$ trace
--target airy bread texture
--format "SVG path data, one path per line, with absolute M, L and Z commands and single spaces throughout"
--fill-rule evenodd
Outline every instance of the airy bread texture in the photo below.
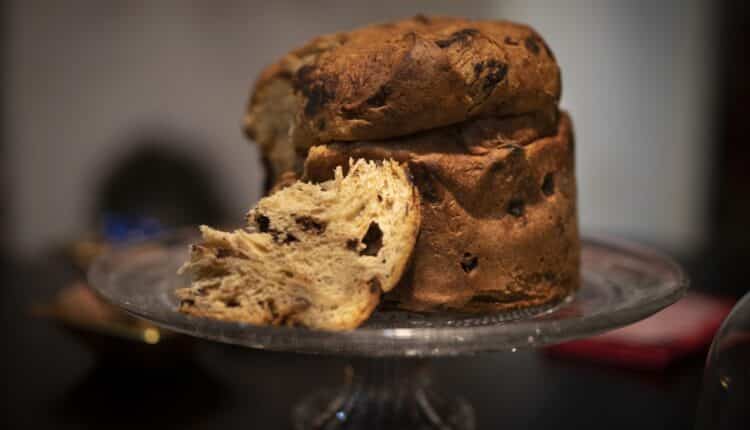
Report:
M 224 233 L 202 225 L 203 242 L 191 247 L 190 261 L 179 270 L 192 274 L 192 286 L 176 291 L 181 301 L 180 310 L 191 315 L 258 324 L 296 325 L 325 330 L 346 330 L 355 328 L 368 318 L 378 304 L 382 293 L 390 291 L 400 280 L 415 244 L 420 224 L 419 197 L 404 167 L 393 161 L 372 162 L 348 160 L 348 173 L 344 175 L 341 167 L 337 168 L 332 180 L 316 184 L 296 182 L 263 199 L 249 212 L 247 228 Z
M 486 21 L 444 17 L 427 17 L 420 15 L 410 19 L 369 26 L 350 31 L 321 36 L 288 54 L 264 71 L 256 83 L 245 115 L 245 129 L 249 137 L 259 143 L 270 162 L 274 179 L 290 168 L 300 174 L 300 161 L 311 146 L 328 142 L 385 139 L 458 123 L 477 117 L 515 115 L 553 108 L 559 100 L 561 91 L 560 71 L 552 53 L 542 38 L 528 26 L 505 21 Z

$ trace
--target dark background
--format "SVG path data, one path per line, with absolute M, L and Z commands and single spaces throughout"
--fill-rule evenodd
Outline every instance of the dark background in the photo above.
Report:
M 204 95 L 216 90 L 241 94 L 228 111 L 232 118 L 209 112 L 217 101 L 185 108 L 237 135 L 228 142 L 219 142 L 223 135 L 190 132 L 168 115 L 156 120 L 139 120 L 116 136 L 117 157 L 100 162 L 97 173 L 71 185 L 86 198 L 57 191 L 53 183 L 81 175 L 73 161 L 67 168 L 49 169 L 50 159 L 63 164 L 91 150 L 78 145 L 69 131 L 53 129 L 29 134 L 19 133 L 18 105 L 44 102 L 45 82 L 37 79 L 29 90 L 9 89 L 9 58 L 19 58 L 12 37 L 65 38 L 65 34 L 34 26 L 17 29 L 15 2 L 2 3 L 3 56 L 0 65 L 3 99 L 0 150 L 0 229 L 4 286 L 0 290 L 3 399 L 0 403 L 0 428 L 288 428 L 288 408 L 303 395 L 320 386 L 340 382 L 343 360 L 252 351 L 198 341 L 190 352 L 179 352 L 158 366 L 103 360 L 75 336 L 49 321 L 29 317 L 29 306 L 52 298 L 58 289 L 81 276 L 63 250 L 65 245 L 101 228 L 103 214 L 115 211 L 156 216 L 169 226 L 232 222 L 259 194 L 261 177 L 254 148 L 243 145 L 238 129 L 245 92 L 259 66 L 313 34 L 409 13 L 392 4 L 317 12 L 321 20 L 299 18 L 302 29 L 281 35 L 241 72 L 226 71 L 226 80 L 194 89 Z M 691 160 L 701 160 L 701 171 L 686 173 L 675 166 L 637 157 L 623 159 L 634 176 L 651 175 L 688 175 L 681 192 L 697 200 L 688 204 L 673 203 L 671 194 L 643 202 L 627 192 L 630 178 L 596 178 L 596 170 L 578 160 L 582 187 L 584 230 L 605 230 L 662 247 L 684 264 L 695 289 L 737 298 L 748 291 L 750 244 L 750 150 L 746 141 L 750 133 L 750 7 L 743 1 L 698 2 L 709 23 L 702 27 L 712 43 L 697 60 L 706 68 L 705 93 L 696 120 L 707 135 L 696 144 L 669 146 L 672 151 L 697 151 Z M 661 372 L 634 372 L 551 358 L 537 352 L 521 352 L 436 361 L 436 378 L 445 390 L 463 394 L 476 405 L 479 428 L 537 428 L 684 429 L 692 426 L 699 397 L 704 355 L 692 356 Z M 611 113 L 612 130 L 629 130 L 617 126 L 619 104 L 628 101 L 602 97 L 605 107 L 582 107 L 588 99 L 566 94 L 579 130 L 579 148 L 593 148 L 609 143 L 580 140 L 597 132 L 588 130 L 586 109 Z M 478 2 L 469 6 L 438 5 L 445 13 L 480 15 L 488 10 L 502 13 L 504 2 Z M 680 14 L 680 2 L 642 2 L 636 17 Z M 62 13 L 56 3 L 32 2 L 37 26 Z M 145 4 L 110 2 L 108 7 L 125 16 L 142 16 Z M 66 118 L 78 118 L 79 129 L 102 118 L 77 116 L 76 106 L 85 102 L 71 94 Z M 206 49 L 238 42 L 224 41 L 216 24 L 198 38 L 212 41 Z M 204 3 L 190 3 L 196 15 L 213 17 L 219 22 L 227 17 Z M 603 183 L 624 202 L 587 198 L 599 191 L 592 183 Z M 95 3 L 74 2 L 79 23 L 98 19 L 85 13 Z M 43 116 L 26 126 L 42 131 L 62 122 Z M 638 208 L 616 220 L 597 206 Z M 262 22 L 266 3 L 248 2 L 249 15 Z M 255 37 L 268 39 L 274 26 L 290 27 L 290 23 L 269 22 Z M 668 234 L 641 225 L 666 225 L 671 222 L 685 225 Z M 649 59 L 628 50 L 628 61 L 649 69 Z M 564 72 L 567 92 L 585 85 Z M 105 91 L 97 77 L 106 70 L 92 69 L 86 79 Z M 549 42 L 558 53 L 571 50 L 564 45 L 569 38 Z M 589 17 L 585 2 L 572 2 L 577 14 Z M 169 38 L 170 27 L 141 37 Z M 217 49 L 208 62 L 231 62 Z M 81 58 L 61 56 L 60 64 L 70 66 Z M 46 137 L 48 142 L 14 139 L 19 136 Z M 201 154 L 225 150 L 231 154 L 205 158 Z M 33 146 L 35 152 L 20 157 L 22 145 Z M 159 106 L 129 108 L 152 114 Z M 616 21 L 599 24 L 617 26 L 618 8 L 608 16 Z M 637 219 L 637 214 L 655 205 L 658 209 Z M 86 44 L 75 48 L 82 59 L 86 56 Z M 194 82 L 187 80 L 179 91 L 190 91 Z M 677 40 L 666 31 L 651 36 Z M 689 210 L 701 214 L 681 217 L 674 214 Z M 113 89 L 112 105 L 123 94 Z M 167 72 L 152 79 L 172 80 Z M 186 100 L 165 100 L 164 104 L 181 104 Z M 35 56 L 60 55 L 41 50 Z M 680 53 L 695 47 L 678 45 Z M 548 14 L 540 23 L 555 22 Z M 37 110 L 51 116 L 56 111 L 41 109 Z
M 750 147 L 747 143 L 747 138 L 750 134 L 750 122 L 748 118 L 750 111 L 750 56 L 748 46 L 750 39 L 750 8 L 745 1 L 724 1 L 722 5 L 722 19 L 720 27 L 721 57 L 716 92 L 720 94 L 718 107 L 716 111 L 716 145 L 717 163 L 712 176 L 711 210 L 712 242 L 708 249 L 703 252 L 702 259 L 716 263 L 716 280 L 711 287 L 741 295 L 749 289 L 744 281 L 750 274 L 750 267 L 744 262 L 750 254 L 750 198 L 742 193 L 750 184 Z

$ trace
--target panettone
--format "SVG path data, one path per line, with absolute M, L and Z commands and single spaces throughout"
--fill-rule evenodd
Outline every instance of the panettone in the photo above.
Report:
M 389 301 L 407 309 L 422 310 L 446 308 L 479 311 L 539 305 L 559 300 L 578 288 L 580 247 L 577 224 L 573 134 L 570 117 L 558 109 L 561 87 L 560 71 L 552 53 L 542 38 L 530 28 L 513 22 L 421 17 L 323 36 L 292 52 L 267 69 L 257 81 L 245 116 L 245 130 L 260 146 L 270 165 L 270 183 L 277 183 L 277 189 L 295 178 L 316 182 L 330 179 L 336 166 L 346 167 L 349 157 L 379 160 L 391 158 L 406 164 L 421 195 L 422 224 L 409 268 L 398 286 L 385 296 Z

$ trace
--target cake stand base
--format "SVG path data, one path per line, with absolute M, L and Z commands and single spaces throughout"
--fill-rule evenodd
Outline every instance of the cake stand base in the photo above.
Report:
M 427 360 L 412 359 L 382 358 L 353 360 L 346 370 L 346 381 L 343 387 L 315 392 L 297 405 L 293 410 L 292 419 L 295 430 L 374 429 L 403 430 L 474 430 L 475 424 L 473 408 L 464 400 L 459 398 L 449 399 L 438 394 L 432 389 Z

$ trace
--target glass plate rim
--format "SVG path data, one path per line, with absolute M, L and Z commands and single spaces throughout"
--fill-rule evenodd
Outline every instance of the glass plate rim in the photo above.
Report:
M 576 317 L 554 321 L 539 318 L 576 299 L 576 294 L 550 309 L 522 318 L 484 326 L 461 327 L 451 326 L 435 328 L 431 327 L 389 328 L 363 327 L 350 331 L 334 332 L 288 327 L 263 326 L 193 317 L 181 313 L 174 309 L 168 319 L 160 318 L 112 295 L 102 288 L 104 262 L 115 253 L 124 252 L 128 248 L 119 248 L 97 258 L 89 271 L 89 282 L 102 297 L 136 316 L 168 329 L 190 335 L 253 348 L 330 355 L 407 356 L 461 355 L 541 346 L 593 335 L 635 322 L 653 314 L 678 300 L 686 293 L 689 282 L 684 270 L 671 258 L 652 248 L 627 240 L 603 234 L 582 236 L 582 248 L 596 246 L 645 259 L 664 266 L 672 275 L 670 285 L 634 306 L 614 310 L 610 312 L 591 315 L 586 318 Z

